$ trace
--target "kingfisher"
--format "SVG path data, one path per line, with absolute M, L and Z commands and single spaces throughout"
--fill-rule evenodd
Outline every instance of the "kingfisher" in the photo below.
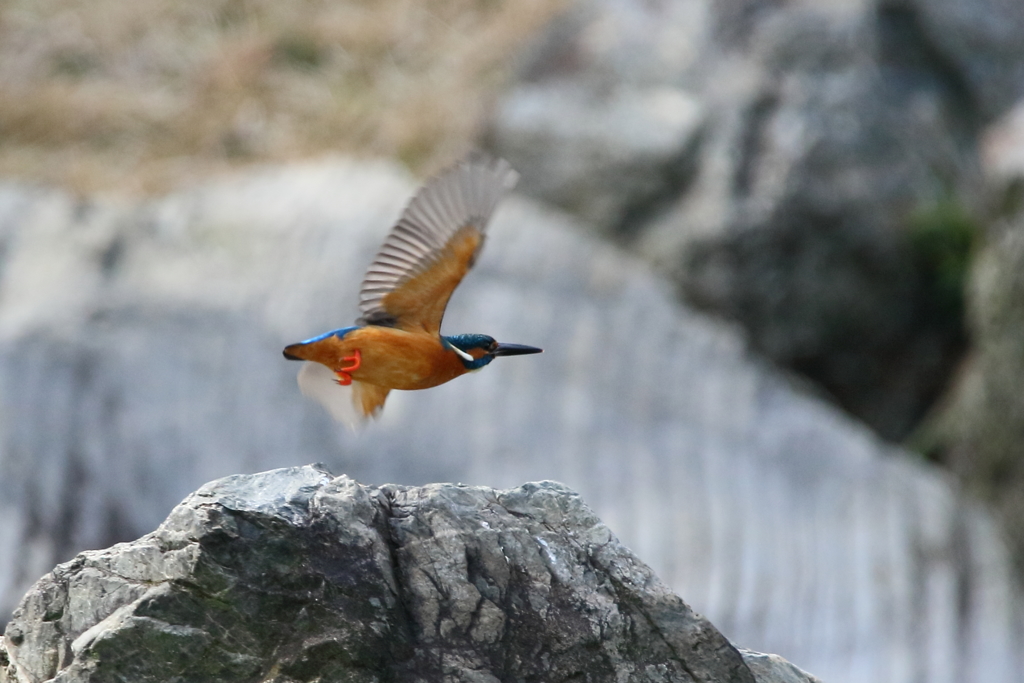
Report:
M 500 199 L 517 184 L 518 174 L 503 160 L 477 153 L 427 181 L 406 206 L 363 278 L 359 296 L 360 315 L 354 326 L 337 329 L 286 347 L 282 353 L 288 360 L 305 361 L 297 377 L 302 393 L 319 401 L 332 416 L 354 428 L 380 413 L 391 390 L 418 390 L 434 387 L 488 365 L 495 357 L 540 353 L 543 349 L 519 344 L 501 343 L 484 334 L 441 335 L 439 327 L 452 292 L 475 263 L 483 244 L 487 225 Z

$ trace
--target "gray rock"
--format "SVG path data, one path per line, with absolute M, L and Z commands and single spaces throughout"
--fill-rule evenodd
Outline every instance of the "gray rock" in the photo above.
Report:
M 607 2 L 599 1 L 574 2 L 567 14 L 555 20 L 522 56 L 522 82 L 501 97 L 486 135 L 489 145 L 527 171 L 519 189 L 576 213 L 590 226 L 611 237 L 626 234 L 653 212 L 651 207 L 672 199 L 695 174 L 708 117 L 707 105 L 697 93 L 684 87 L 683 73 L 694 64 L 707 28 L 705 3 L 691 0 L 669 3 Z
M 156 531 L 130 543 L 84 553 L 40 580 L 22 601 L 4 635 L 7 660 L 0 681 L 372 681 L 475 681 L 523 680 L 787 682 L 816 681 L 780 658 L 736 650 L 706 619 L 695 613 L 617 540 L 574 492 L 557 483 L 542 482 L 504 491 L 455 485 L 366 487 L 311 466 L 215 480 L 187 498 Z
M 891 6 L 917 13 L 922 30 L 928 41 L 948 64 L 948 69 L 961 79 L 975 106 L 985 120 L 992 121 L 1005 112 L 1024 95 L 1024 49 L 1019 38 L 1024 32 L 1024 11 L 1019 4 L 1010 0 L 915 0 L 911 2 L 882 3 L 882 7 Z
M 898 442 L 908 434 L 944 388 L 965 347 L 959 280 L 949 285 L 948 253 L 965 263 L 981 185 L 976 162 L 978 129 L 1024 93 L 1024 49 L 1015 28 L 1024 25 L 1024 4 L 992 1 L 780 3 L 759 0 L 657 2 L 580 0 L 524 58 L 521 80 L 497 104 L 487 140 L 524 172 L 524 191 L 570 210 L 664 269 L 691 303 L 742 323 L 760 353 L 817 381 L 838 403 L 887 438 Z M 662 116 L 661 93 L 667 93 L 692 115 Z M 640 142 L 658 138 L 657 154 Z
M 630 211 L 643 209 L 647 203 L 659 200 L 667 185 L 680 183 L 695 172 L 698 144 L 704 117 L 697 99 L 681 89 L 666 87 L 636 87 L 620 83 L 599 94 L 570 81 L 537 87 L 529 83 L 507 94 L 501 109 L 501 124 L 491 132 L 491 146 L 501 150 L 502 154 L 527 163 L 530 168 L 543 170 L 524 178 L 522 190 L 538 198 L 553 202 L 614 236 L 622 228 L 612 223 L 609 217 L 621 216 L 620 223 L 630 219 Z M 557 119 L 550 118 L 553 111 L 561 112 Z
M 993 683 L 1022 681 L 1020 598 L 997 527 L 938 471 L 887 445 L 747 352 L 737 332 L 675 303 L 665 283 L 650 276 L 642 263 L 594 239 L 564 215 L 513 196 L 501 206 L 478 264 L 454 297 L 445 319 L 445 333 L 478 332 L 546 348 L 543 355 L 507 359 L 428 392 L 395 393 L 380 420 L 360 435 L 349 434 L 297 391 L 294 364 L 280 358 L 283 345 L 348 323 L 355 317 L 358 281 L 414 185 L 387 163 L 340 161 L 254 171 L 140 203 L 80 200 L 55 192 L 14 188 L 0 194 L 4 250 L 0 280 L 0 584 L 6 613 L 37 578 L 78 551 L 133 539 L 156 527 L 186 494 L 216 477 L 317 461 L 368 484 L 453 481 L 499 488 L 555 478 L 578 490 L 606 523 L 675 590 L 737 644 L 786 657 L 827 681 L 858 683 L 941 681 L 950 670 Z
M 974 347 L 951 392 L 918 437 L 921 442 L 956 472 L 967 488 L 991 502 L 1002 519 L 1019 568 L 1024 570 L 1024 465 L 1020 445 L 1024 440 L 1024 348 L 1021 341 L 1024 337 L 1024 207 L 1020 201 L 1024 184 L 1024 103 L 990 130 L 986 138 L 986 170 L 993 192 L 993 203 L 1002 214 L 991 228 L 973 263 L 968 294 L 969 323 Z
M 740 649 L 740 654 L 758 683 L 769 681 L 776 683 L 821 683 L 819 679 L 803 671 L 777 655 L 761 653 Z

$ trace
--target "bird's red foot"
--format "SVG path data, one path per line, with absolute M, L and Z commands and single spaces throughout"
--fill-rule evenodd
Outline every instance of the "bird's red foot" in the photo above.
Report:
M 356 348 L 354 355 L 341 358 L 343 362 L 349 362 L 352 364 L 333 370 L 337 376 L 337 384 L 344 386 L 351 385 L 353 380 L 350 373 L 358 369 L 361 365 L 361 352 Z

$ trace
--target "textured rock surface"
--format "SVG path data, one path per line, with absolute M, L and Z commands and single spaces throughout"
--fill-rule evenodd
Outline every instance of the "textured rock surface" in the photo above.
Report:
M 620 0 L 580 0 L 549 32 L 524 66 L 522 80 L 496 107 L 490 143 L 524 172 L 523 190 L 571 210 L 664 268 L 692 303 L 742 322 L 759 351 L 817 381 L 847 409 L 892 441 L 905 437 L 943 388 L 964 346 L 958 281 L 950 290 L 944 258 L 951 250 L 965 260 L 970 222 L 980 183 L 976 159 L 978 128 L 1024 93 L 1024 47 L 1016 37 L 1024 23 L 1024 4 L 997 0 L 889 1 L 860 0 L 826 3 L 785 3 L 762 0 L 651 2 Z
M 0 416 L 0 588 L 7 611 L 38 577 L 76 552 L 138 537 L 156 527 L 185 495 L 218 476 L 318 461 L 368 484 L 454 481 L 500 488 L 553 478 L 578 490 L 606 523 L 676 591 L 736 643 L 793 660 L 830 683 L 945 681 L 948 671 L 992 683 L 1022 680 L 1020 601 L 1001 542 L 988 517 L 960 498 L 942 475 L 897 451 L 747 354 L 737 333 L 675 304 L 666 286 L 633 260 L 591 238 L 563 216 L 514 197 L 502 205 L 477 268 L 456 293 L 445 319 L 445 332 L 482 332 L 547 349 L 531 359 L 509 359 L 428 392 L 396 393 L 379 421 L 357 437 L 347 433 L 297 392 L 294 365 L 280 358 L 284 344 L 352 321 L 361 274 L 414 186 L 387 164 L 340 162 L 261 171 L 178 192 L 153 203 L 121 205 L 8 186 L 0 195 Z
M 777 655 L 766 654 L 740 649 L 740 653 L 755 679 L 760 683 L 771 681 L 775 683 L 821 683 L 819 679 L 801 670 Z
M 737 651 L 708 621 L 691 610 L 626 549 L 573 492 L 558 483 L 542 482 L 504 491 L 447 484 L 369 488 L 310 466 L 223 479 L 206 485 L 179 505 L 156 531 L 132 543 L 84 553 L 37 582 L 16 612 L 3 638 L 8 660 L 0 681 L 300 681 L 457 681 L 544 680 L 810 683 L 815 680 L 778 657 Z

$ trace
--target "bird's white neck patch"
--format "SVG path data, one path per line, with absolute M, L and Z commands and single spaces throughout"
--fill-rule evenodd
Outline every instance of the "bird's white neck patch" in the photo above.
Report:
M 462 358 L 468 362 L 472 362 L 475 360 L 471 355 L 455 346 L 454 344 L 449 343 L 450 348 L 458 354 Z

